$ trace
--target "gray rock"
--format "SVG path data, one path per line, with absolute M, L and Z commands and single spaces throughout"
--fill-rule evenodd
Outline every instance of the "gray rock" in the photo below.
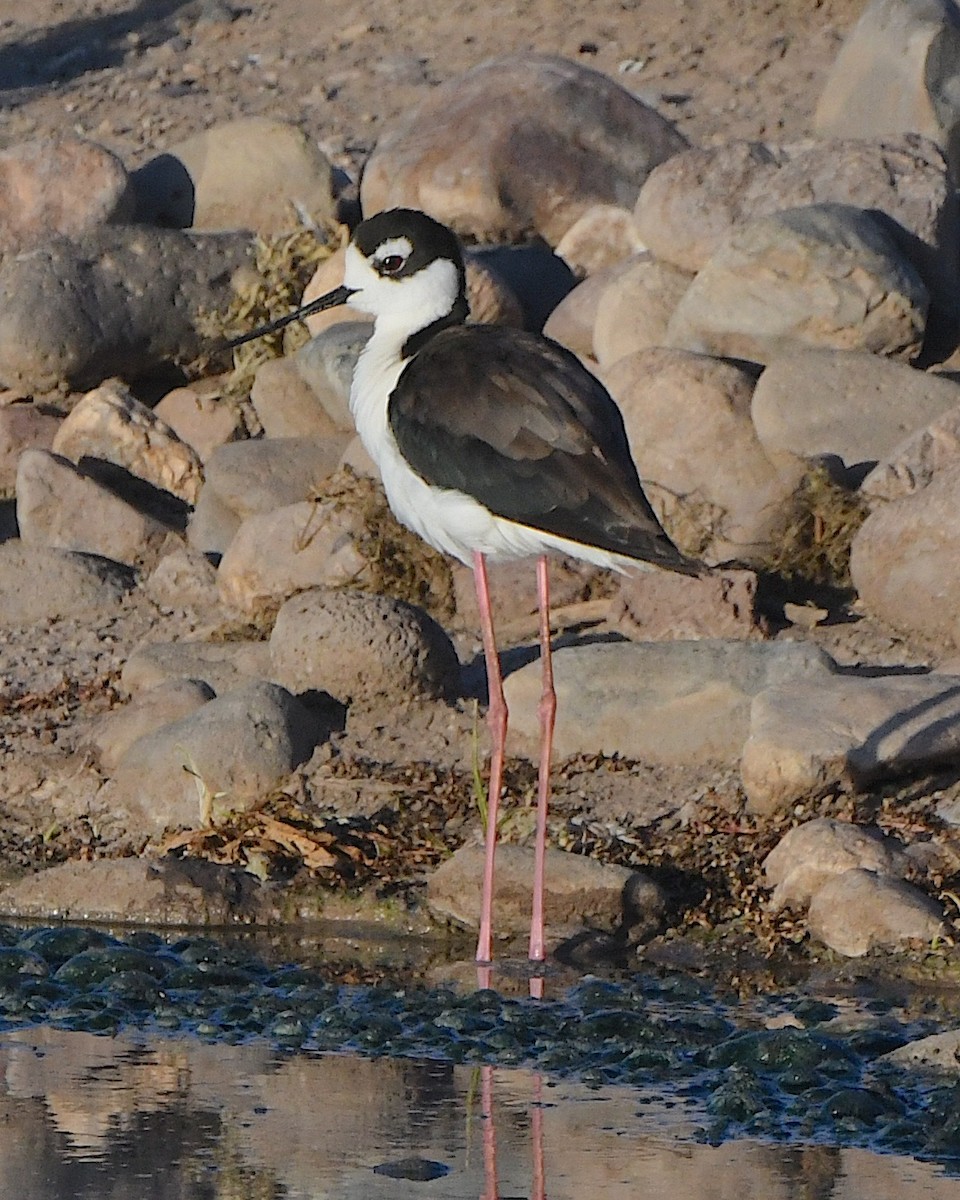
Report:
M 131 182 L 137 194 L 137 219 L 151 224 L 208 231 L 250 229 L 264 235 L 280 234 L 299 228 L 298 208 L 321 225 L 333 222 L 335 215 L 334 185 L 331 164 L 315 143 L 293 124 L 255 115 L 208 128 L 169 148 L 132 175 Z
M 866 609 L 897 629 L 928 639 L 940 649 L 960 644 L 960 462 L 939 471 L 925 488 L 904 498 L 876 505 L 857 533 L 851 547 L 850 569 L 853 582 Z
M 567 231 L 556 246 L 556 254 L 564 260 L 578 277 L 590 276 L 641 251 L 645 248 L 637 233 L 633 213 L 628 209 L 614 205 L 598 204 L 588 208 Z
M 793 484 L 781 477 L 762 449 L 750 416 L 754 377 L 736 364 L 676 349 L 654 348 L 622 358 L 604 373 L 604 380 L 623 414 L 631 449 L 648 498 L 670 535 L 684 550 L 711 563 L 735 560 L 747 563 L 766 556 L 782 522 L 785 503 L 793 493 Z
M 189 516 L 186 536 L 189 546 L 201 553 L 212 556 L 218 561 L 227 550 L 240 527 L 241 519 L 233 509 L 208 485 L 201 490 L 196 506 Z
M 134 582 L 132 574 L 118 564 L 103 558 L 41 546 L 29 545 L 14 539 L 0 543 L 0 626 L 8 628 L 32 625 L 38 621 L 88 615 L 99 617 L 117 606 Z
M 915 1039 L 880 1057 L 877 1061 L 898 1067 L 954 1076 L 960 1073 L 960 1030 L 953 1029 L 921 1038 Z
M 585 211 L 597 203 L 631 207 L 649 170 L 687 144 L 670 123 L 606 76 L 561 58 L 524 53 L 491 60 L 434 88 L 427 98 L 383 134 L 365 167 L 361 185 L 361 205 L 366 215 L 397 205 L 422 208 L 480 242 L 510 241 L 535 230 L 554 246 Z
M 244 520 L 219 564 L 218 585 L 222 602 L 243 614 L 254 617 L 277 606 L 296 592 L 314 587 L 362 586 L 369 574 L 368 563 L 361 549 L 367 530 L 362 516 L 356 509 L 342 506 L 336 501 L 305 501 L 268 512 L 256 514 Z
M 822 203 L 788 210 L 746 222 L 735 229 L 703 268 L 676 307 L 668 328 L 667 343 L 692 350 L 765 362 L 786 351 L 804 346 L 866 351 L 906 359 L 915 357 L 923 340 L 930 292 L 879 218 L 854 207 Z
M 624 636 L 634 641 L 689 640 L 708 638 L 761 638 L 765 632 L 765 623 L 756 606 L 757 576 L 753 571 L 726 568 L 707 572 L 697 579 L 666 571 L 648 571 L 621 579 L 619 589 L 611 601 L 609 620 Z
M 178 545 L 164 554 L 144 583 L 144 591 L 156 605 L 172 609 L 205 609 L 217 604 L 219 599 L 215 569 L 204 554 L 188 546 Z
M 918 428 L 891 450 L 887 451 L 861 484 L 860 491 L 875 505 L 877 501 L 901 499 L 923 489 L 930 483 L 939 470 L 960 463 L 960 402 L 922 428 Z M 957 384 L 950 380 L 950 385 L 956 389 Z
M 960 67 L 960 14 L 951 0 L 871 0 L 839 52 L 818 103 L 813 123 L 820 133 L 855 138 L 873 138 L 913 132 L 929 137 L 943 148 L 955 174 L 960 160 L 957 153 L 960 136 Z
M 3 916 L 73 922 L 131 923 L 163 927 L 220 927 L 236 923 L 248 924 L 268 915 L 261 907 L 262 889 L 252 875 L 210 863 L 126 858 L 67 862 L 36 872 L 0 890 L 0 912 Z
M 600 863 L 587 857 L 547 848 L 544 898 L 546 937 L 549 945 L 586 927 L 612 931 L 624 918 L 623 893 L 633 873 L 626 868 Z M 427 886 L 427 904 L 434 917 L 468 929 L 478 929 L 482 888 L 483 846 L 468 843 L 430 875 Z M 501 844 L 497 850 L 493 923 L 495 936 L 523 936 L 529 932 L 534 851 L 511 844 Z
M 570 290 L 549 315 L 543 329 L 543 334 L 565 346 L 584 359 L 594 359 L 594 331 L 600 300 L 607 288 L 634 264 L 635 259 L 631 258 L 589 276 Z
M 946 161 L 934 144 L 913 134 L 902 138 L 880 141 L 811 139 L 782 145 L 751 142 L 733 142 L 707 148 L 688 148 L 654 169 L 641 191 L 635 211 L 641 236 L 655 257 L 689 271 L 699 271 L 735 228 L 747 221 L 804 205 L 829 203 L 849 205 L 889 218 L 885 226 L 938 300 L 951 310 L 956 302 L 958 250 L 958 204 Z
M 606 753 L 653 763 L 737 764 L 749 730 L 751 697 L 777 681 L 830 678 L 832 662 L 824 652 L 800 642 L 756 643 L 718 639 L 687 642 L 594 644 L 560 649 L 553 656 L 558 701 L 555 743 L 557 755 Z M 537 704 L 540 692 L 540 663 L 536 661 L 507 676 L 505 687 L 512 729 L 530 740 L 538 736 Z
M 136 477 L 179 498 L 189 505 L 195 503 L 203 482 L 203 468 L 195 451 L 188 445 L 150 409 L 135 398 L 125 384 L 118 380 L 112 380 L 84 395 L 74 406 L 58 430 L 52 446 L 54 452 L 78 464 L 87 459 L 95 459 L 121 467 Z
M 15 492 L 16 473 L 20 455 L 25 449 L 38 449 L 49 450 L 61 421 L 60 417 L 43 411 L 40 407 L 32 403 L 13 403 L 8 405 L 0 405 L 0 498 L 13 496 Z
M 941 908 L 918 889 L 907 883 L 861 869 L 854 869 L 837 876 L 825 883 L 812 898 L 808 914 L 810 935 L 843 956 L 860 957 L 877 947 L 902 948 L 912 943 L 929 943 L 944 933 Z
M 42 244 L 58 236 L 79 237 L 105 224 L 127 221 L 133 216 L 134 202 L 126 171 L 117 156 L 98 144 L 72 135 L 48 135 L 42 138 L 6 147 L 0 153 L 0 256 L 19 253 Z
M 860 868 L 890 877 L 902 877 L 906 860 L 901 846 L 874 827 L 867 828 L 828 818 L 817 818 L 791 829 L 764 860 L 763 866 L 767 881 L 774 888 L 770 905 L 777 910 L 784 908 L 806 909 L 812 898 L 827 881 L 849 870 Z
M 247 257 L 250 242 L 242 235 L 192 235 L 140 226 L 109 226 L 75 241 L 59 240 L 44 244 L 28 255 L 9 258 L 0 263 L 0 379 L 6 385 L 43 393 L 64 385 L 80 390 L 94 387 L 112 375 L 136 377 L 161 364 L 189 362 L 208 346 L 205 335 L 195 327 L 199 310 L 224 311 L 231 299 L 229 276 Z
M 443 629 L 424 611 L 390 597 L 348 590 L 312 589 L 295 595 L 281 606 L 269 641 L 274 680 L 296 693 L 314 689 L 327 692 L 342 701 L 388 702 L 394 707 L 415 698 L 436 696 L 453 691 L 459 680 L 459 663 L 453 646 Z
M 133 492 L 121 493 L 130 478 L 115 477 L 112 481 L 116 486 L 107 486 L 60 456 L 41 450 L 27 450 L 20 456 L 17 479 L 17 520 L 22 540 L 27 544 L 95 554 L 131 566 L 152 566 L 170 534 L 181 533 L 184 514 L 161 502 L 159 493 L 138 496 Z
M 266 361 L 258 368 L 251 391 L 250 399 L 266 437 L 273 438 L 309 437 L 324 438 L 336 433 L 338 429 L 321 400 L 297 369 L 293 355 Z
M 372 327 L 368 321 L 351 320 L 342 322 L 313 337 L 292 356 L 292 364 L 313 392 L 336 427 L 343 431 L 353 431 L 353 422 L 348 403 L 353 375 L 359 355 L 369 339 Z
M 114 770 L 134 742 L 164 726 L 189 715 L 214 698 L 215 693 L 209 685 L 196 680 L 175 679 L 139 694 L 125 707 L 109 712 L 95 722 L 89 740 L 97 749 L 101 765 L 108 773 Z
M 960 759 L 960 678 L 937 674 L 864 677 L 837 674 L 814 682 L 806 678 L 766 689 L 754 698 L 750 720 L 750 733 L 743 750 L 741 773 L 750 811 L 765 813 L 787 808 L 799 798 L 828 787 L 842 785 L 863 786 L 879 778 L 926 770 Z
M 270 677 L 271 665 L 268 642 L 232 640 L 212 642 L 203 641 L 149 644 L 138 649 L 128 658 L 121 672 L 121 685 L 131 696 L 148 692 L 170 682 L 187 679 L 206 683 L 219 695 Z
M 225 444 L 213 453 L 206 464 L 206 486 L 242 520 L 255 514 L 265 513 L 303 501 L 321 492 L 323 483 L 336 469 L 349 437 L 340 433 L 328 438 L 299 437 L 252 439 Z
M 809 466 L 809 460 L 828 456 L 839 458 L 845 467 L 852 470 L 851 482 L 858 483 L 868 465 L 893 453 L 904 438 L 960 404 L 960 386 L 948 378 L 929 374 L 870 353 L 835 350 L 799 350 L 772 358 L 753 391 L 751 411 L 756 432 L 768 456 L 788 481 L 796 483 Z
M 644 349 L 664 345 L 669 321 L 675 309 L 691 282 L 693 276 L 666 263 L 656 261 L 647 256 L 640 256 L 605 288 L 598 301 L 593 336 L 593 353 L 601 368 L 605 369 L 622 357 Z
M 281 686 L 259 681 L 218 696 L 193 713 L 135 741 L 121 759 L 114 773 L 115 802 L 159 829 L 200 825 L 225 812 L 247 810 L 263 800 L 294 768 L 304 762 L 330 730 Z

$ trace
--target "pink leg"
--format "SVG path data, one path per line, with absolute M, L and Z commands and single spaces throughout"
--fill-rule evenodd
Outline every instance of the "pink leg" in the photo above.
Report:
M 476 956 L 478 963 L 489 963 L 492 959 L 492 910 L 499 801 L 502 785 L 508 712 L 503 692 L 502 677 L 495 639 L 485 558 L 480 552 L 473 552 L 473 566 L 480 617 L 489 695 L 488 719 L 492 743 L 492 751 L 487 801 L 487 820 L 480 927 Z
M 538 800 L 536 830 L 532 913 L 529 949 L 529 959 L 539 962 L 545 958 L 544 935 L 544 894 L 547 814 L 550 788 L 550 763 L 557 701 L 554 686 L 550 640 L 549 581 L 548 560 L 541 555 L 537 564 L 542 681 L 542 689 L 539 710 L 541 741 L 538 780 Z

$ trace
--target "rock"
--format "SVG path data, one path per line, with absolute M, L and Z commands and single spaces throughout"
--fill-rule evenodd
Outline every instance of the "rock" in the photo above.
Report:
M 556 247 L 556 252 L 578 277 L 589 276 L 644 250 L 644 245 L 638 236 L 632 211 L 615 205 L 597 204 L 586 210 L 561 238 Z
M 237 923 L 247 924 L 260 918 L 260 884 L 253 876 L 231 868 L 197 860 L 151 862 L 144 859 L 124 858 L 66 862 L 34 873 L 0 890 L 0 912 L 3 916 L 61 921 L 145 924 L 157 927 L 200 926 L 220 927 Z
M 195 712 L 138 739 L 126 751 L 114 772 L 115 803 L 144 818 L 156 828 L 196 827 L 212 815 L 248 810 L 266 797 L 297 766 L 307 760 L 317 744 L 330 733 L 317 718 L 283 688 L 259 680 L 210 700 Z
M 902 848 L 893 839 L 887 838 L 876 827 L 863 827 L 834 819 L 817 818 L 789 830 L 764 860 L 763 866 L 768 884 L 774 888 L 770 903 L 774 910 L 786 908 L 806 909 L 812 898 L 826 882 L 847 871 L 859 868 L 890 877 L 902 877 L 906 863 Z
M 153 690 L 171 682 L 186 680 L 199 681 L 211 687 L 217 695 L 246 687 L 256 680 L 269 679 L 271 672 L 269 646 L 266 641 L 234 641 L 155 643 L 141 647 L 124 664 L 121 674 L 121 686 L 131 695 L 136 696 Z
M 134 581 L 131 573 L 116 563 L 103 558 L 25 543 L 15 539 L 0 543 L 0 627 L 13 628 L 32 625 L 41 620 L 56 620 L 68 617 L 101 616 L 118 606 Z
M 266 361 L 257 369 L 250 395 L 250 399 L 266 437 L 271 439 L 304 437 L 313 438 L 326 438 L 338 432 L 338 427 L 317 394 L 297 368 L 295 355 Z
M 808 915 L 808 925 L 811 935 L 839 954 L 858 958 L 876 947 L 902 948 L 913 942 L 928 943 L 943 934 L 944 926 L 939 906 L 912 885 L 861 869 L 845 871 L 824 884 L 812 899 Z
M 512 241 L 535 231 L 553 246 L 588 209 L 597 203 L 631 207 L 649 170 L 686 144 L 671 124 L 608 77 L 561 58 L 525 53 L 490 60 L 434 88 L 427 98 L 385 131 L 365 166 L 361 187 L 361 206 L 366 215 L 395 206 L 419 208 L 481 242 Z
M 713 564 L 735 559 L 745 564 L 765 556 L 782 523 L 783 506 L 794 489 L 779 476 L 759 443 L 750 416 L 754 377 L 738 365 L 676 349 L 654 348 L 622 358 L 604 373 L 604 381 L 623 413 L 631 449 L 648 498 L 673 539 L 689 553 Z
M 137 221 L 181 229 L 190 227 L 204 231 L 249 229 L 266 236 L 293 231 L 301 225 L 300 211 L 321 225 L 335 222 L 334 188 L 331 164 L 315 143 L 294 124 L 256 115 L 242 118 L 208 128 L 173 146 L 134 173 L 131 180 L 137 194 Z
M 108 226 L 75 241 L 59 240 L 46 243 L 27 255 L 6 258 L 0 265 L 0 382 L 32 392 L 47 392 L 65 385 L 78 390 L 94 387 L 110 376 L 138 377 L 157 367 L 188 363 L 207 348 L 207 336 L 195 327 L 199 311 L 225 311 L 230 299 L 229 276 L 246 258 L 250 247 L 246 235 L 192 235 L 140 226 Z
M 184 545 L 178 545 L 163 556 L 144 583 L 144 590 L 151 600 L 159 606 L 177 610 L 188 608 L 205 609 L 218 603 L 218 595 L 215 569 L 204 554 Z
M 107 223 L 125 222 L 132 217 L 134 205 L 126 171 L 117 156 L 98 144 L 72 135 L 49 135 L 42 138 L 9 146 L 0 151 L 0 256 L 24 252 L 57 237 L 77 238 Z
M 49 450 L 61 421 L 60 417 L 43 411 L 40 407 L 32 403 L 0 404 L 0 498 L 14 496 L 17 468 L 20 455 L 25 449 L 38 449 Z
M 851 576 L 865 609 L 898 629 L 930 640 L 940 647 L 960 645 L 960 492 L 960 462 L 939 471 L 925 488 L 907 497 L 878 505 L 868 516 L 852 541 L 850 565 Z
M 615 754 L 656 764 L 737 764 L 749 730 L 751 698 L 777 681 L 830 678 L 832 662 L 826 654 L 804 643 L 753 643 L 719 639 L 687 642 L 593 644 L 562 648 L 554 653 L 555 686 L 558 696 L 555 748 L 559 758 L 577 754 Z M 538 736 L 537 704 L 540 692 L 540 663 L 535 661 L 508 676 L 504 685 L 514 731 L 530 739 Z
M 820 204 L 787 210 L 746 222 L 735 229 L 699 273 L 675 309 L 667 331 L 668 345 L 765 363 L 784 351 L 804 346 L 866 351 L 906 359 L 916 356 L 923 340 L 929 297 L 928 289 L 880 220 L 857 208 L 835 204 Z
M 53 443 L 53 451 L 77 464 L 86 459 L 96 459 L 122 467 L 136 477 L 179 498 L 190 505 L 195 503 L 203 482 L 203 468 L 197 453 L 151 410 L 137 400 L 121 381 L 111 380 L 81 398 L 60 426 Z
M 196 711 L 215 696 L 215 691 L 207 684 L 193 679 L 175 679 L 161 684 L 157 687 L 141 693 L 123 708 L 109 712 L 96 721 L 90 735 L 90 741 L 97 748 L 101 765 L 108 773 L 114 770 L 129 748 L 137 739 Z
M 917 1069 L 925 1071 L 955 1075 L 960 1071 L 960 1030 L 953 1029 L 913 1040 L 898 1048 L 881 1056 L 877 1061 L 882 1064 L 888 1064 L 901 1069 Z
M 692 274 L 702 269 L 736 227 L 752 217 L 779 210 L 779 203 L 758 213 L 747 201 L 750 186 L 759 178 L 767 185 L 784 154 L 780 148 L 757 142 L 732 141 L 715 147 L 691 147 L 681 150 L 651 170 L 639 193 L 634 210 L 638 235 L 655 258 Z
M 239 516 L 209 486 L 205 486 L 189 519 L 187 530 L 187 541 L 192 548 L 218 561 L 229 547 L 241 524 Z
M 906 365 L 863 352 L 832 350 L 796 350 L 773 358 L 760 377 L 752 396 L 751 414 L 760 441 L 769 458 L 793 485 L 809 468 L 809 460 L 827 456 L 841 460 L 855 486 L 869 465 L 891 454 L 907 435 L 931 422 L 960 403 L 960 386 L 950 379 L 918 371 Z
M 599 299 L 593 333 L 593 353 L 601 368 L 605 369 L 627 355 L 649 348 L 664 345 L 669 322 L 674 310 L 690 284 L 692 275 L 646 256 L 640 256 L 608 285 Z
M 267 513 L 319 494 L 325 481 L 336 469 L 349 437 L 343 433 L 326 438 L 299 437 L 252 439 L 226 444 L 212 454 L 206 466 L 207 485 L 241 520 L 258 513 Z
M 887 501 L 901 499 L 923 489 L 930 483 L 939 470 L 960 463 L 960 402 L 922 428 L 918 428 L 892 449 L 879 456 L 881 460 L 861 483 L 860 491 L 875 506 L 877 501 Z M 949 386 L 956 387 L 952 379 Z
M 20 457 L 16 486 L 17 498 L 17 520 L 22 540 L 27 544 L 95 554 L 130 566 L 153 564 L 170 534 L 181 532 L 184 524 L 182 516 L 159 500 L 160 493 L 149 495 L 124 495 L 96 479 L 64 458 L 46 451 L 28 449 Z
M 256 514 L 244 520 L 220 562 L 218 584 L 222 602 L 248 616 L 255 616 L 276 606 L 296 592 L 314 587 L 362 586 L 366 580 L 367 562 L 359 546 L 367 533 L 362 516 L 355 510 L 340 506 L 337 501 L 316 502 L 304 501 L 268 512 Z
M 607 288 L 634 265 L 636 258 L 629 258 L 588 277 L 570 290 L 549 315 L 543 327 L 543 334 L 568 348 L 581 357 L 587 359 L 594 359 L 594 331 L 600 300 Z
M 697 579 L 666 571 L 648 571 L 622 579 L 618 592 L 611 602 L 609 621 L 625 636 L 634 641 L 687 640 L 710 638 L 759 638 L 765 635 L 765 623 L 756 608 L 757 577 L 752 571 L 731 569 L 709 571 Z
M 599 863 L 587 857 L 547 848 L 544 903 L 547 943 L 569 936 L 584 926 L 611 931 L 623 921 L 623 892 L 633 873 L 627 868 Z M 467 843 L 431 874 L 427 886 L 427 904 L 434 917 L 472 930 L 479 927 L 484 847 Z M 497 936 L 523 936 L 529 932 L 534 851 L 511 844 L 501 844 L 497 848 L 493 924 Z
M 217 395 L 205 394 L 196 387 L 185 387 L 174 388 L 164 396 L 153 409 L 155 416 L 175 432 L 178 438 L 192 448 L 201 463 L 205 462 L 219 446 L 244 438 L 246 434 L 245 425 L 240 408 Z
M 348 401 L 353 375 L 359 355 L 370 336 L 373 325 L 369 322 L 352 320 L 340 324 L 318 334 L 291 356 L 292 365 L 312 390 L 336 428 L 341 431 L 352 432 L 354 427 Z
M 960 162 L 957 156 L 960 116 L 957 96 L 960 53 L 960 15 L 951 0 L 870 0 L 841 48 L 816 106 L 814 125 L 819 133 L 854 138 L 874 138 L 913 132 L 929 137 L 943 148 L 955 173 Z
M 348 704 L 356 701 L 389 703 L 394 709 L 412 699 L 453 693 L 459 682 L 459 662 L 451 641 L 441 627 L 421 609 L 390 597 L 350 590 L 333 591 L 316 588 L 295 595 L 281 606 L 269 641 L 274 679 L 294 693 L 321 690 Z
M 838 785 L 864 786 L 880 778 L 928 770 L 960 758 L 960 678 L 941 675 L 890 675 L 865 678 L 854 675 L 834 675 L 814 682 L 804 678 L 764 690 L 753 700 L 749 737 L 744 745 L 741 773 L 750 811 L 764 814 L 784 809 L 805 795 Z
M 780 145 L 742 141 L 685 150 L 654 169 L 641 191 L 634 213 L 640 235 L 656 258 L 691 272 L 699 271 L 737 227 L 754 219 L 808 204 L 844 204 L 886 216 L 885 228 L 912 263 L 939 303 L 952 310 L 956 300 L 958 249 L 958 207 L 946 160 L 934 144 L 913 134 L 884 141 L 812 139 Z

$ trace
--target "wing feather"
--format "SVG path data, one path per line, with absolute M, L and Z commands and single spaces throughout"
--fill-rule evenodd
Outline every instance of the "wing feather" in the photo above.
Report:
M 665 535 L 644 494 L 630 452 L 621 413 L 600 382 L 566 349 L 547 339 L 505 327 L 471 325 L 446 329 L 430 340 L 410 362 L 402 374 L 390 401 L 389 422 L 401 451 L 412 468 L 432 485 L 466 492 L 501 517 L 559 536 L 684 571 L 692 568 Z

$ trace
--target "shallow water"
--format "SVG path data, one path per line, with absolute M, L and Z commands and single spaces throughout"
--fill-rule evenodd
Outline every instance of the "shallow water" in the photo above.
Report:
M 602 979 L 551 970 L 531 997 L 526 963 L 500 962 L 492 978 L 510 994 L 489 989 L 471 964 L 432 964 L 427 976 L 336 962 L 326 944 L 297 963 L 298 954 L 260 957 L 248 941 L 195 935 L 165 939 L 146 930 L 118 938 L 91 927 L 0 928 L 0 1195 L 76 1197 L 314 1197 L 327 1195 L 481 1197 L 643 1196 L 900 1197 L 960 1195 L 960 1082 L 923 1078 L 885 1059 L 888 1050 L 959 1021 L 951 995 L 881 995 L 868 986 L 827 997 L 800 990 L 744 996 L 680 973 L 646 971 Z
M 623 1200 L 695 1197 L 778 1200 L 886 1200 L 955 1200 L 960 1184 L 933 1164 L 831 1146 L 785 1147 L 738 1139 L 716 1147 L 695 1142 L 696 1119 L 660 1099 L 657 1090 L 609 1087 L 594 1089 L 521 1069 L 454 1066 L 445 1062 L 362 1058 L 348 1055 L 283 1054 L 265 1043 L 228 1046 L 128 1031 L 112 1037 L 37 1027 L 0 1036 L 0 1194 L 31 1200 L 67 1200 L 72 1197 L 285 1198 L 296 1200 L 326 1196 L 369 1198 L 441 1197 Z

